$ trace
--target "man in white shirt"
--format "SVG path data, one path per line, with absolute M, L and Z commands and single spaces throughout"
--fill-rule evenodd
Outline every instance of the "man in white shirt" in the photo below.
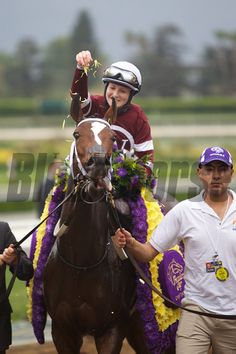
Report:
M 236 298 L 235 294 L 236 280 L 236 195 L 229 187 L 234 171 L 232 157 L 226 149 L 219 147 L 209 147 L 203 151 L 199 160 L 199 166 L 197 170 L 197 174 L 203 185 L 202 193 L 191 199 L 182 201 L 171 210 L 163 219 L 154 232 L 149 242 L 142 244 L 135 240 L 128 231 L 118 229 L 113 239 L 118 247 L 126 246 L 133 255 L 140 261 L 147 262 L 154 258 L 158 253 L 162 253 L 181 241 L 184 245 L 185 255 L 185 296 L 181 305 L 202 312 L 209 312 L 227 315 L 236 315 Z M 236 320 L 215 318 L 197 315 L 186 311 L 182 311 L 176 338 L 176 346 L 177 354 L 200 354 L 207 353 L 211 345 L 214 354 L 225 354 L 236 353 Z

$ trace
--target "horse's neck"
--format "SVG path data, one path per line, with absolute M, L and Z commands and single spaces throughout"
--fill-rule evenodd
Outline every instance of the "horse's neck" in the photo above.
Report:
M 84 203 L 78 203 L 72 213 L 67 230 L 58 240 L 58 244 L 61 255 L 69 262 L 81 266 L 90 266 L 97 263 L 103 258 L 107 251 L 107 246 L 109 239 L 109 230 L 107 216 L 107 205 L 103 202 L 91 205 L 87 205 Z M 62 215 L 62 223 L 64 222 L 63 218 L 66 214 Z M 69 216 L 71 211 L 66 211 Z
M 108 208 L 106 202 L 102 202 L 91 204 L 87 204 L 84 202 L 78 201 L 74 198 L 65 204 L 62 210 L 61 216 L 61 220 L 60 224 L 66 224 L 68 227 L 67 232 L 65 236 L 67 240 L 72 239 L 78 245 L 80 242 L 84 246 L 87 241 L 92 240 L 97 242 L 101 244 L 105 242 L 104 238 L 107 238 L 108 230 Z

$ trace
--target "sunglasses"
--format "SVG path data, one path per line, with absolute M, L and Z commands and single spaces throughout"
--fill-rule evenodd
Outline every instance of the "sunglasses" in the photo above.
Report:
M 138 87 L 138 82 L 137 78 L 133 72 L 129 71 L 115 67 L 116 66 L 112 66 L 108 68 L 107 68 L 104 73 L 103 78 L 114 78 L 119 79 L 120 76 L 125 82 L 126 82 L 132 85 L 137 85 Z

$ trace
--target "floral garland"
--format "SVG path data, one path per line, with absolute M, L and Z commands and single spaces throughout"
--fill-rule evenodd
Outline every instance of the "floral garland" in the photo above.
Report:
M 144 331 L 149 349 L 152 354 L 160 354 L 174 344 L 179 316 L 179 310 L 174 310 L 165 306 L 163 299 L 150 289 L 148 285 L 141 282 L 137 274 L 136 284 L 137 298 L 137 308 L 138 308 L 144 324 Z M 154 229 L 159 223 L 163 216 L 161 209 L 156 200 L 152 197 L 152 193 L 148 190 L 143 188 L 141 193 L 135 201 L 129 198 L 128 201 L 132 216 L 133 226 L 132 233 L 135 238 L 144 244 L 149 239 Z M 160 285 L 158 281 L 158 265 L 163 258 L 163 254 L 159 254 L 154 260 L 148 263 L 141 263 L 140 266 L 145 273 L 152 281 L 154 286 L 161 291 Z
M 30 281 L 28 285 L 28 294 L 29 300 L 27 314 L 29 320 L 32 324 L 36 338 L 41 345 L 45 342 L 43 333 L 46 322 L 46 313 L 43 294 L 43 275 L 44 267 L 50 252 L 55 241 L 55 237 L 53 236 L 53 232 L 60 215 L 61 208 L 58 208 L 38 229 L 33 235 L 30 252 L 30 258 L 32 259 L 35 272 L 34 271 L 34 276 Z M 41 221 L 50 213 L 51 213 L 64 198 L 67 185 L 68 171 L 61 170 L 59 175 L 56 176 L 55 184 L 52 190 L 49 194 L 46 200 L 43 213 L 41 217 Z
M 150 237 L 153 230 L 159 223 L 163 215 L 159 205 L 150 191 L 155 185 L 155 179 L 151 176 L 147 176 L 142 160 L 134 160 L 131 156 L 122 154 L 116 151 L 113 157 L 112 183 L 118 197 L 125 197 L 130 207 L 133 223 L 133 227 L 132 234 L 141 242 L 146 242 Z M 179 314 L 178 310 L 169 309 L 164 305 L 164 301 L 152 291 L 146 284 L 142 284 L 137 276 L 137 305 L 144 323 L 144 329 L 148 347 L 152 354 L 160 354 L 165 350 L 174 342 L 178 318 Z M 46 321 L 46 313 L 43 295 L 43 272 L 45 264 L 54 242 L 53 230 L 59 218 L 60 210 L 52 214 L 45 224 L 44 222 L 33 236 L 31 244 L 30 256 L 33 262 L 35 273 L 29 284 L 28 291 L 30 301 L 28 307 L 28 318 L 32 323 L 35 335 L 39 343 L 44 343 L 44 335 L 43 333 Z M 47 216 L 64 198 L 69 173 L 68 166 L 67 170 L 63 172 L 57 177 L 54 188 L 47 198 L 41 220 Z M 152 281 L 155 286 L 160 290 L 160 285 L 158 281 L 158 265 L 164 255 L 159 255 L 156 259 L 148 264 L 141 264 L 145 273 Z
M 141 189 L 146 187 L 152 189 L 155 187 L 156 181 L 152 175 L 148 175 L 144 166 L 146 161 L 148 160 L 148 155 L 141 159 L 137 159 L 130 153 L 123 154 L 118 150 L 113 151 L 112 172 L 112 185 L 117 196 L 122 198 L 123 197 L 129 197 L 134 200 L 140 193 Z
M 153 291 L 152 293 L 153 297 L 153 302 L 158 309 L 157 314 L 157 318 L 161 332 L 167 329 L 169 325 L 175 322 L 179 319 L 180 312 L 178 309 L 174 310 L 171 308 L 164 305 L 164 300 L 161 298 Z M 151 192 L 147 190 L 142 190 L 141 194 L 144 200 L 145 205 L 147 209 L 147 219 L 148 225 L 147 238 L 147 242 L 151 237 L 152 233 L 155 228 L 160 222 L 163 216 L 161 212 L 160 213 L 160 208 L 158 203 L 153 202 Z M 161 291 L 160 285 L 158 281 L 158 269 L 157 265 L 159 265 L 163 258 L 164 254 L 159 254 L 156 258 L 149 262 L 149 269 L 152 276 L 152 281 L 154 286 L 160 291 Z M 180 254 L 179 246 L 176 246 L 171 249 L 178 251 Z

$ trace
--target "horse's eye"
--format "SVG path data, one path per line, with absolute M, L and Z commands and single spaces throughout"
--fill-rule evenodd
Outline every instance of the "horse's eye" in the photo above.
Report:
M 74 132 L 74 134 L 73 135 L 76 140 L 78 139 L 80 135 L 79 134 L 78 132 Z

